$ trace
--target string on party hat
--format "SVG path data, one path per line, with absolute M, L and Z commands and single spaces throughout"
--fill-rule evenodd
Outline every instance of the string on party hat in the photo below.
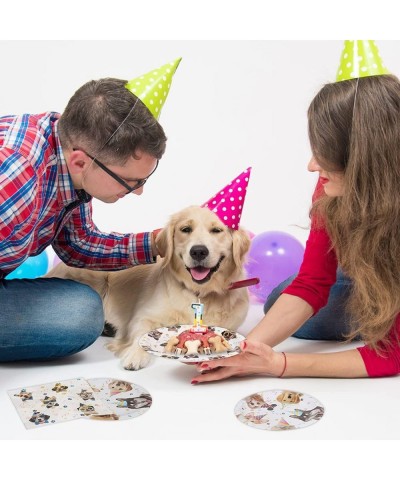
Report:
M 220 191 L 201 206 L 209 209 L 214 212 L 227 227 L 236 230 L 238 230 L 247 191 L 247 188 L 251 172 L 251 167 L 249 167 L 234 179 Z
M 389 73 L 382 60 L 376 43 L 372 40 L 345 40 L 343 50 L 341 56 L 336 78 L 336 82 L 364 77 L 388 74 Z
M 145 74 L 131 80 L 126 84 L 126 88 L 139 98 L 146 106 L 152 114 L 158 121 L 162 107 L 169 92 L 173 76 L 182 58 L 181 57 L 177 59 Z

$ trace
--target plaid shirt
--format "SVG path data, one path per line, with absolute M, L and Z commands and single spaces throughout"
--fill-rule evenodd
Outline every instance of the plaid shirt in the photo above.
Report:
M 119 270 L 138 264 L 155 262 L 151 249 L 151 233 L 129 234 L 103 233 L 97 229 L 92 219 L 92 207 L 91 196 L 82 190 L 75 190 L 70 177 L 57 132 L 58 113 L 48 112 L 43 114 L 0 117 L 0 278 L 4 278 L 7 274 L 15 269 L 29 257 L 37 255 L 51 244 L 58 255 L 68 265 L 100 270 Z

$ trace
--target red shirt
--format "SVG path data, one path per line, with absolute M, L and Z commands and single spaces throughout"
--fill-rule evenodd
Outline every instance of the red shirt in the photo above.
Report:
M 282 293 L 298 296 L 310 304 L 314 311 L 314 315 L 327 304 L 331 286 L 335 283 L 338 264 L 335 252 L 331 247 L 331 241 L 326 230 L 318 226 L 312 221 L 310 234 L 306 244 L 303 261 L 299 273 L 295 279 Z M 376 377 L 394 375 L 400 373 L 400 346 L 395 333 L 400 337 L 400 312 L 389 335 L 391 343 L 388 348 L 380 344 L 383 353 L 379 355 L 376 351 L 367 346 L 357 348 L 364 362 L 369 377 Z M 318 182 L 313 198 L 319 195 L 321 186 Z

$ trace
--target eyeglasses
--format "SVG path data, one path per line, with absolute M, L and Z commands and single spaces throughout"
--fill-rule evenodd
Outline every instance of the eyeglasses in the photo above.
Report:
M 142 187 L 146 183 L 148 179 L 156 170 L 160 161 L 157 158 L 157 164 L 153 171 L 145 178 L 136 180 L 136 184 L 133 187 L 129 185 L 120 177 L 112 171 L 101 162 L 95 157 L 90 155 L 85 151 L 79 148 L 74 148 L 71 150 L 76 151 L 80 150 L 86 155 L 98 166 L 115 180 L 121 185 L 130 193 Z

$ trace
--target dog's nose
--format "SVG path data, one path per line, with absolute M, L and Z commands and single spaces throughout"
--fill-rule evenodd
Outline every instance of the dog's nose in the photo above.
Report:
M 201 261 L 205 259 L 209 254 L 209 251 L 207 247 L 203 245 L 194 245 L 190 250 L 190 255 L 193 259 L 197 261 Z

